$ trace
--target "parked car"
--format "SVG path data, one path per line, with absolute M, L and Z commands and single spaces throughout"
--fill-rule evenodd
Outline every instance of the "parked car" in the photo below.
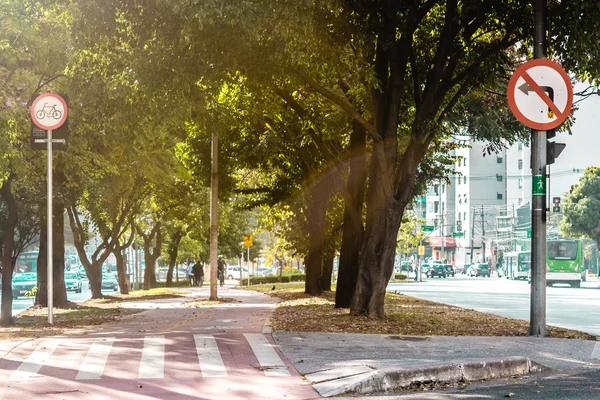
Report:
M 432 278 L 438 276 L 436 277 L 441 277 L 445 278 L 447 277 L 447 273 L 445 265 L 441 264 L 436 264 L 431 267 L 427 272 L 427 277 Z
M 443 264 L 443 266 L 446 270 L 446 275 L 454 277 L 455 276 L 455 272 L 454 267 L 450 264 Z
M 86 273 L 85 268 L 84 269 L 83 265 L 80 265 L 77 271 L 77 273 L 80 279 L 88 280 Z
M 19 273 L 14 276 L 12 280 L 12 295 L 13 299 L 17 299 L 19 297 L 30 291 L 37 286 L 37 273 Z
M 118 289 L 118 284 L 117 280 L 113 274 L 109 273 L 103 273 L 102 276 L 102 283 L 101 288 L 104 289 L 111 289 L 115 291 L 119 290 Z
M 472 277 L 476 277 L 483 276 L 490 277 L 490 273 L 489 264 L 485 263 L 475 263 L 469 267 L 469 271 L 468 274 Z
M 226 279 L 240 279 L 240 266 L 227 266 L 226 275 Z M 242 278 L 248 278 L 248 271 L 246 267 L 242 267 Z
M 79 277 L 78 273 L 70 272 L 65 272 L 64 276 L 65 286 L 67 291 L 74 291 L 77 293 L 82 293 L 82 283 L 80 278 Z
M 400 272 L 408 272 L 412 270 L 412 262 L 408 261 L 402 261 L 400 267 Z

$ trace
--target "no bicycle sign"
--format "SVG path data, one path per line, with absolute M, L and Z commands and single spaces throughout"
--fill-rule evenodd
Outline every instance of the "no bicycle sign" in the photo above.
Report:
M 567 117 L 571 110 L 573 99 L 573 91 L 571 82 L 569 77 L 559 64 L 547 59 L 536 59 L 527 62 L 518 67 L 508 83 L 507 96 L 510 109 L 519 121 L 530 128 L 541 131 L 553 129 L 559 126 Z

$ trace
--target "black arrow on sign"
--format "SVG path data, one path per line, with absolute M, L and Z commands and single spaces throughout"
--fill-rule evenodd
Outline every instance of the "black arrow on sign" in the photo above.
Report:
M 517 88 L 520 90 L 525 94 L 528 95 L 529 93 L 534 91 L 529 85 L 528 83 L 524 83 Z M 554 91 L 552 87 L 544 86 L 540 86 L 541 90 L 542 89 L 549 94 L 548 95 L 552 102 L 554 102 Z

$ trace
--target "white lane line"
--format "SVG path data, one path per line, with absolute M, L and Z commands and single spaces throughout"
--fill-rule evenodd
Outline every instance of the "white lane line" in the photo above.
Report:
M 591 355 L 591 358 L 600 359 L 600 347 L 599 345 L 600 343 L 595 343 L 595 345 L 593 351 Z
M 213 335 L 207 334 L 195 334 L 194 337 L 197 355 L 201 371 L 203 377 L 227 377 L 227 372 L 216 341 Z
M 165 338 L 161 334 L 156 336 L 147 336 L 144 340 L 144 345 L 140 362 L 138 377 L 140 379 L 149 379 L 164 378 Z
M 35 377 L 39 377 L 38 372 L 51 356 L 52 354 L 62 341 L 61 339 L 48 339 L 37 346 L 36 348 L 18 368 L 14 370 L 9 379 L 9 381 L 19 381 L 30 380 Z
M 279 356 L 274 349 L 272 345 L 263 334 L 257 333 L 246 333 L 244 335 L 256 356 L 260 366 L 264 368 L 265 374 L 267 376 L 291 376 L 287 368 Z
M 75 379 L 78 380 L 85 380 L 100 379 L 104 371 L 105 366 L 113 344 L 116 338 L 112 337 L 105 338 L 96 338 L 89 349 L 80 367 L 77 375 Z

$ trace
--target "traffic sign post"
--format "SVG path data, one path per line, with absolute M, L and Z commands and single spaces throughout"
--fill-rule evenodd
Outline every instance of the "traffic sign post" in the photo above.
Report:
M 47 131 L 47 139 L 40 139 L 37 143 L 41 143 L 45 140 L 47 147 L 47 289 L 48 323 L 53 325 L 53 229 L 52 210 L 53 206 L 52 169 L 52 149 L 53 143 L 52 134 L 53 130 L 60 128 L 66 121 L 68 113 L 68 109 L 66 101 L 60 96 L 54 93 L 46 93 L 39 96 L 33 101 L 30 112 L 32 122 L 39 128 Z
M 425 232 L 433 232 L 434 228 L 434 226 L 424 225 L 422 226 L 421 227 L 422 231 Z

